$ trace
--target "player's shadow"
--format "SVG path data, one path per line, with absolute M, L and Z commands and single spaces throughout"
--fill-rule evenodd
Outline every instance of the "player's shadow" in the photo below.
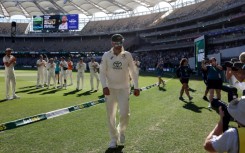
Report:
M 74 90 L 63 94 L 65 96 L 76 94 L 76 93 L 80 91 L 78 90 Z
M 79 94 L 77 94 L 77 98 L 78 97 L 84 96 L 91 95 L 91 91 L 90 90 Z
M 187 89 L 191 92 L 196 92 L 196 90 L 191 88 Z
M 21 87 L 18 89 L 23 89 L 36 87 L 37 86 L 34 85 L 30 86 Z
M 208 108 L 204 107 L 199 107 L 192 102 L 190 102 L 182 101 L 186 103 L 185 104 L 183 107 L 184 108 L 192 111 L 197 113 L 201 113 L 201 110 L 204 109 L 210 110 Z
M 0 99 L 0 103 L 8 101 L 7 99 L 2 99 L 1 101 Z
M 123 153 L 123 150 L 124 146 L 123 145 L 119 145 L 119 146 L 116 147 L 118 148 L 109 148 L 104 152 L 107 153 Z
M 41 94 L 40 95 L 55 94 L 53 93 L 55 93 L 60 90 L 58 89 L 52 89 L 54 90 L 50 90 L 46 92 L 44 92 Z
M 105 96 L 103 95 L 98 96 L 99 99 L 105 98 Z
M 98 92 L 98 90 L 90 90 L 90 93 L 94 93 Z
M 18 93 L 24 93 L 29 92 L 34 90 L 34 88 L 30 89 L 27 89 L 15 92 Z
M 44 88 L 43 89 L 30 92 L 26 93 L 29 94 L 33 94 L 42 92 L 47 90 L 49 89 Z
M 163 87 L 158 87 L 159 89 L 159 91 L 165 91 L 167 90 Z

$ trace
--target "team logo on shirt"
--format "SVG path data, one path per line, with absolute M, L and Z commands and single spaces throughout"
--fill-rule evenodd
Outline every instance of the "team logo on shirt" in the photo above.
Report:
M 113 69 L 122 69 L 122 63 L 119 61 L 115 61 L 113 64 Z

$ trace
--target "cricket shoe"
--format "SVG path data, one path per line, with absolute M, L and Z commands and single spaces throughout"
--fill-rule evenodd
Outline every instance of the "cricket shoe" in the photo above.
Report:
M 20 96 L 19 96 L 15 94 L 13 95 L 13 99 L 20 99 Z

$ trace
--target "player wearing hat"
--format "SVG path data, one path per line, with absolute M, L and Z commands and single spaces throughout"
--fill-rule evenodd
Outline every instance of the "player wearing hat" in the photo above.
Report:
M 53 79 L 54 84 L 54 88 L 56 88 L 56 80 L 55 73 L 56 63 L 54 63 L 54 59 L 52 58 L 50 58 L 48 65 L 47 63 L 48 75 L 48 87 L 47 87 L 49 90 L 51 78 Z
M 66 61 L 65 62 L 65 57 L 61 57 L 60 66 L 60 71 L 61 69 L 60 74 L 60 82 L 61 86 L 59 87 L 63 88 L 63 78 L 64 80 L 64 86 L 66 90 L 67 84 L 67 80 L 66 82 L 67 76 L 67 71 L 68 65 Z
M 7 48 L 5 51 L 5 55 L 6 54 L 3 58 L 3 62 L 5 67 L 5 79 L 6 87 L 5 85 L 6 89 L 6 100 L 14 99 L 19 98 L 21 98 L 15 94 L 16 82 L 15 74 L 14 71 L 14 67 L 16 63 L 16 58 L 12 55 L 11 54 L 12 50 L 11 48 Z M 12 93 L 13 97 L 10 97 L 9 95 L 10 83 L 11 81 L 12 87 Z
M 43 89 L 44 85 L 44 74 L 46 63 L 46 62 L 47 61 L 43 60 L 43 56 L 41 54 L 40 57 L 37 61 L 36 63 L 38 71 L 37 72 L 37 83 L 36 88 L 39 88 L 41 86 Z
M 80 80 L 82 80 L 82 88 L 81 89 L 85 88 L 84 87 L 84 73 L 86 69 L 86 65 L 83 61 L 83 58 L 80 58 L 80 60 L 77 64 L 76 66 L 77 72 L 77 88 L 75 89 L 80 90 Z
M 240 99 L 236 99 L 230 102 L 227 109 L 229 114 L 232 116 L 237 123 L 238 124 L 238 128 L 230 128 L 223 133 L 223 119 L 224 113 L 222 109 L 220 107 L 219 113 L 220 111 L 220 121 L 208 136 L 205 141 L 204 146 L 205 150 L 209 151 L 210 152 L 218 152 L 239 153 L 244 153 L 245 151 L 245 102 L 245 98 L 244 96 Z
M 92 61 L 88 63 L 90 71 L 90 78 L 91 90 L 94 90 L 94 77 L 95 77 L 97 81 L 96 90 L 94 91 L 98 91 L 99 85 L 99 71 L 98 73 L 99 67 L 99 63 L 95 61 L 95 60 L 92 56 L 91 60 Z
M 129 94 L 130 96 L 129 74 L 132 78 L 134 83 L 134 95 L 139 97 L 140 92 L 138 88 L 138 76 L 137 78 L 135 67 L 131 53 L 124 50 L 123 45 L 124 40 L 123 36 L 119 34 L 114 34 L 111 39 L 112 47 L 108 52 L 105 52 L 102 58 L 100 69 L 100 78 L 103 90 L 103 94 L 105 95 L 106 101 L 106 105 L 108 120 L 110 134 L 111 140 L 108 148 L 113 148 L 117 147 L 118 142 L 123 144 L 125 141 L 125 131 L 127 127 L 129 119 Z M 116 114 L 117 106 L 118 104 L 120 118 L 118 126 L 116 128 Z
M 73 66 L 73 62 L 72 62 L 70 57 L 69 56 L 67 63 L 68 64 L 67 75 L 70 79 L 71 82 L 70 85 L 73 85 L 72 72 Z

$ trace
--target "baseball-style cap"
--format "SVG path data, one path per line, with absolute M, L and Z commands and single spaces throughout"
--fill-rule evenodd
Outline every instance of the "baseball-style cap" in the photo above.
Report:
M 124 37 L 120 34 L 115 34 L 111 37 L 111 41 L 115 44 L 119 46 L 122 46 L 124 41 Z
M 7 47 L 5 51 L 12 51 L 14 49 L 8 48 Z
M 229 114 L 237 121 L 243 125 L 245 125 L 245 97 L 243 97 L 239 100 L 240 99 L 236 99 L 230 102 L 227 109 L 228 109 Z

